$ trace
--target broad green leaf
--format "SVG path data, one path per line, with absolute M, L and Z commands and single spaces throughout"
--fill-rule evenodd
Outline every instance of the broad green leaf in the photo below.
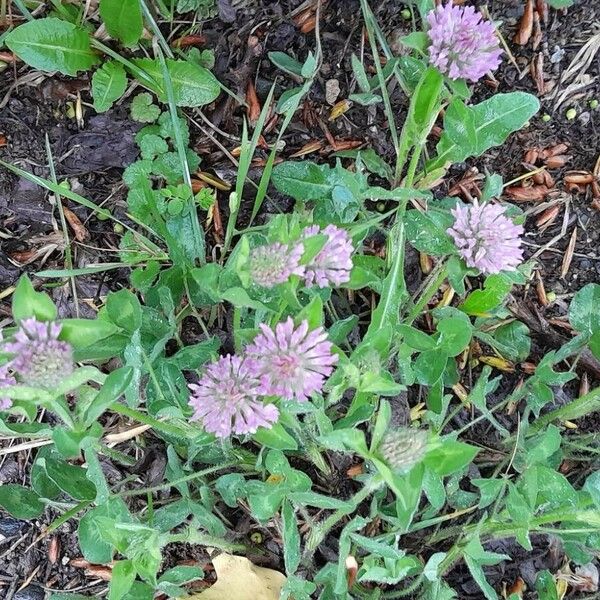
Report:
M 182 107 L 192 107 L 203 106 L 215 100 L 220 92 L 220 86 L 214 75 L 209 71 L 189 61 L 166 59 L 166 64 L 171 80 L 176 105 Z M 140 82 L 156 93 L 162 102 L 168 102 L 161 65 L 157 60 L 149 59 L 134 59 L 134 64 L 142 69 L 156 82 L 150 86 L 146 86 L 146 82 Z
M 461 162 L 471 156 L 479 156 L 492 147 L 501 145 L 510 134 L 522 128 L 532 116 L 536 114 L 540 106 L 539 102 L 535 96 L 520 91 L 503 94 L 496 94 L 490 98 L 472 107 L 467 107 L 458 114 L 454 112 L 447 114 L 444 120 L 444 132 L 437 147 L 438 156 L 431 160 L 428 164 L 428 170 L 437 169 L 449 163 Z M 471 134 L 465 135 L 464 120 L 467 114 L 475 130 L 475 144 L 469 144 L 468 140 Z
M 442 477 L 450 475 L 459 471 L 469 464 L 478 452 L 478 448 L 465 443 L 451 440 L 442 440 L 439 446 L 428 451 L 424 459 L 424 463 L 433 471 Z
M 569 307 L 569 320 L 571 324 L 577 331 L 591 336 L 600 330 L 600 285 L 593 283 L 589 283 L 577 292 L 573 298 Z
M 524 324 L 518 321 L 513 321 L 505 325 L 500 326 L 494 331 L 493 338 L 500 346 L 498 349 L 504 357 L 517 362 L 522 362 L 529 356 L 531 348 L 531 340 L 528 327 Z
M 30 280 L 27 275 L 23 275 L 19 280 L 13 294 L 12 303 L 12 309 L 13 317 L 17 322 L 24 319 L 32 317 L 42 321 L 49 321 L 57 318 L 57 309 L 50 297 L 46 293 L 40 292 L 36 292 Z
M 286 430 L 281 423 L 277 422 L 270 428 L 260 427 L 254 435 L 252 436 L 255 441 L 269 448 L 281 450 L 298 450 L 298 445 L 296 441 Z
M 450 357 L 458 356 L 470 343 L 472 334 L 472 326 L 461 318 L 451 317 L 441 320 L 437 325 L 437 330 L 439 334 L 438 349 Z
M 483 290 L 475 290 L 468 296 L 460 307 L 461 310 L 470 315 L 485 316 L 491 311 L 499 307 L 512 288 L 512 283 L 500 274 L 488 276 L 485 281 Z
M 89 319 L 66 319 L 61 321 L 62 328 L 61 330 L 60 339 L 70 343 L 74 347 L 75 351 L 86 348 L 93 345 L 119 331 L 117 327 L 107 320 L 97 318 L 93 320 Z
M 143 21 L 140 0 L 100 0 L 100 15 L 110 36 L 119 40 L 126 46 L 132 46 L 136 44 L 142 35 L 143 29 Z
M 106 305 L 107 313 L 111 321 L 116 325 L 127 332 L 132 333 L 141 327 L 142 315 L 141 306 L 138 298 L 131 291 L 124 289 L 108 294 Z
M 124 94 L 127 86 L 127 77 L 123 66 L 115 60 L 105 62 L 100 68 L 96 70 L 92 77 L 92 92 L 94 107 L 95 110 L 100 113 L 107 111 L 113 104 L 117 100 Z
M 108 600 L 121 600 L 129 592 L 136 577 L 136 572 L 131 560 L 121 560 L 114 563 L 112 569 L 112 575 L 109 590 Z
M 14 484 L 5 484 L 0 486 L 0 506 L 15 518 L 28 520 L 36 518 L 40 516 L 44 510 L 45 506 L 40 500 L 37 494 L 33 491 L 20 485 Z
M 49 457 L 43 460 L 48 477 L 64 492 L 76 500 L 93 500 L 96 496 L 97 492 L 93 483 L 86 478 L 86 469 Z
M 559 600 L 557 588 L 557 583 L 550 571 L 545 570 L 538 573 L 536 579 L 535 586 L 536 592 L 537 590 L 539 600 Z M 556 0 L 550 0 L 551 3 Z
M 301 63 L 284 52 L 276 51 L 267 53 L 269 58 L 273 64 L 287 73 L 297 77 L 301 77 L 302 67 Z
M 567 7 L 573 6 L 575 0 L 548 0 L 550 6 L 556 9 L 569 8 Z
M 89 69 L 95 64 L 99 62 L 99 58 L 90 47 L 90 37 L 87 31 L 68 22 L 56 18 L 48 17 L 27 22 L 11 31 L 4 40 L 9 49 L 30 66 L 43 71 L 58 71 L 66 75 L 75 76 L 80 71 Z
M 126 505 L 120 497 L 112 497 L 105 503 L 87 512 L 81 519 L 78 529 L 78 537 L 81 550 L 85 558 L 90 562 L 102 564 L 110 562 L 112 560 L 114 549 L 112 545 L 104 540 L 100 532 L 104 525 L 103 522 L 108 518 L 112 519 L 116 522 L 131 522 L 131 517 Z
M 447 227 L 450 223 L 445 226 L 433 220 L 431 213 L 425 213 L 418 210 L 409 210 L 405 215 L 404 220 L 406 228 L 406 236 L 411 245 L 418 250 L 433 256 L 442 256 L 455 252 L 455 247 L 450 237 L 446 232 Z
M 600 471 L 595 471 L 588 476 L 583 487 L 583 489 L 589 493 L 593 500 L 595 505 L 600 509 Z

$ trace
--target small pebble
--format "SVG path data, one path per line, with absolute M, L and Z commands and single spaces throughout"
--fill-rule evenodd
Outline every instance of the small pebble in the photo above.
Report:
M 549 122 L 551 120 L 551 116 L 547 113 L 542 116 L 542 121 L 545 122 Z
M 0 520 L 0 540 L 13 537 L 19 534 L 24 525 L 24 522 L 10 517 L 2 517 Z
M 592 99 L 589 103 L 590 108 L 593 110 L 595 110 L 599 105 L 600 104 L 598 100 L 596 99 Z

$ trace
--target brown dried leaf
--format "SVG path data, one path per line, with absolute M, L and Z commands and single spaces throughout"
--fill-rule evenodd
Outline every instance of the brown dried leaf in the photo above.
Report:
M 527 0 L 527 3 L 517 31 L 514 40 L 515 43 L 519 45 L 526 45 L 529 41 L 532 35 L 534 14 L 534 5 L 533 0 Z
M 278 600 L 282 589 L 286 581 L 286 576 L 275 570 L 255 566 L 245 557 L 222 554 L 212 560 L 217 576 L 217 581 L 208 589 L 189 598 L 193 600 L 223 600 L 227 599 L 244 600 Z
M 549 227 L 554 221 L 558 215 L 560 211 L 560 205 L 555 205 L 546 209 L 540 214 L 536 220 L 536 226 L 542 231 Z
M 289 156 L 289 158 L 295 158 L 303 156 L 320 150 L 323 146 L 323 142 L 318 140 L 314 140 L 309 142 L 297 151 Z
M 543 306 L 547 306 L 549 303 L 546 293 L 543 281 L 539 271 L 536 271 L 536 290 L 539 302 Z
M 563 154 L 568 150 L 569 146 L 567 143 L 560 143 L 556 145 L 545 149 L 541 152 L 540 156 L 542 159 L 546 159 L 549 157 L 561 154 Z
M 577 239 L 577 228 L 576 226 L 571 235 L 563 260 L 561 268 L 560 277 L 563 278 L 567 275 L 572 261 L 575 247 Z
M 58 537 L 55 536 L 50 539 L 48 547 L 48 560 L 50 564 L 56 564 L 58 560 L 60 551 L 60 543 Z
M 175 40 L 171 43 L 171 47 L 178 48 L 186 48 L 192 46 L 201 46 L 205 44 L 206 40 L 205 36 L 198 34 L 193 35 L 186 35 L 179 38 Z
M 90 240 L 90 235 L 88 231 L 81 222 L 78 216 L 66 206 L 63 204 L 63 210 L 65 218 L 68 223 L 73 231 L 76 240 L 80 242 L 84 242 Z
M 536 51 L 540 45 L 543 39 L 543 35 L 540 24 L 540 14 L 536 11 L 534 12 L 533 33 L 533 41 L 532 46 L 534 51 Z
M 250 79 L 247 85 L 246 93 L 247 113 L 248 119 L 250 123 L 254 126 L 258 120 L 260 116 L 261 111 L 261 107 L 256 91 L 254 84 Z

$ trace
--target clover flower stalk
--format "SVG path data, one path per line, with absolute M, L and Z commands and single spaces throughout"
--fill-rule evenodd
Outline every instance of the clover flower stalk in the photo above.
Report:
M 307 238 L 322 233 L 328 238 L 320 251 L 306 266 L 305 283 L 308 288 L 315 285 L 321 289 L 333 285 L 338 286 L 350 280 L 350 274 L 353 264 L 351 259 L 354 249 L 350 237 L 346 231 L 334 225 L 329 225 L 322 229 L 317 225 L 313 225 L 304 229 L 303 238 Z
M 278 418 L 278 408 L 272 404 L 264 404 L 259 398 L 260 383 L 246 358 L 227 355 L 209 365 L 198 384 L 189 384 L 192 394 L 189 402 L 194 410 L 192 419 L 201 421 L 206 431 L 213 433 L 218 437 L 224 438 L 234 434 L 244 434 L 255 433 L 259 427 L 271 428 Z
M 9 370 L 8 365 L 0 366 L 0 410 L 6 410 L 12 406 L 12 400 L 7 397 L 2 397 L 1 392 L 3 388 L 12 386 L 17 384 L 15 378 L 11 374 Z
M 269 288 L 273 287 L 278 284 L 285 283 L 293 275 L 304 276 L 305 272 L 305 267 L 300 265 L 300 261 L 304 252 L 304 247 L 302 243 L 291 245 L 276 243 L 269 245 L 261 246 L 253 249 L 250 254 L 249 265 L 249 269 L 252 280 L 257 284 L 264 287 Z
M 452 79 L 465 79 L 474 83 L 482 78 L 487 72 L 495 70 L 500 65 L 502 52 L 493 22 L 483 19 L 483 15 L 470 6 L 455 6 L 451 1 L 443 5 L 439 5 L 426 16 L 429 27 L 428 33 L 431 43 L 428 50 L 430 63 Z
M 260 382 L 259 393 L 270 396 L 279 396 L 291 400 L 306 401 L 313 394 L 322 390 L 325 380 L 332 372 L 339 356 L 332 353 L 332 344 L 327 339 L 327 334 L 321 326 L 310 332 L 308 323 L 305 319 L 296 329 L 290 316 L 287 321 L 277 324 L 274 330 L 264 324 L 260 324 L 261 331 L 246 350 L 247 355 L 252 361 L 254 371 Z
M 68 343 L 58 339 L 62 329 L 60 324 L 52 322 L 42 322 L 33 317 L 22 321 L 19 329 L 14 337 L 14 341 L 4 344 L 4 350 L 14 355 L 8 365 L 19 381 L 29 386 L 52 390 L 74 371 L 72 348 Z
M 446 231 L 452 237 L 460 255 L 468 267 L 475 268 L 487 275 L 516 269 L 523 259 L 523 251 L 521 247 L 521 237 L 524 231 L 523 226 L 515 224 L 505 213 L 506 207 L 496 204 L 487 203 L 481 205 L 475 200 L 472 205 L 463 205 L 459 203 L 451 212 L 455 219 L 453 226 Z

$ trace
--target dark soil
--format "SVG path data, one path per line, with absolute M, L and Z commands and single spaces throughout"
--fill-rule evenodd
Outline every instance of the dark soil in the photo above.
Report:
M 591 110 L 589 100 L 600 99 L 600 52 L 588 68 L 589 82 L 558 106 L 554 93 L 564 91 L 561 77 L 581 47 L 595 34 L 600 8 L 595 2 L 582 2 L 566 13 L 551 11 L 536 51 L 530 42 L 522 47 L 511 43 L 523 10 L 524 0 L 487 0 L 491 17 L 503 23 L 501 29 L 517 64 L 507 59 L 492 81 L 486 81 L 475 91 L 478 101 L 496 92 L 527 91 L 539 96 L 543 107 L 527 129 L 511 137 L 508 144 L 466 164 L 455 166 L 439 190 L 442 196 L 464 177 L 469 168 L 499 173 L 509 182 L 529 170 L 523 164 L 526 150 L 548 148 L 566 142 L 570 158 L 563 168 L 549 170 L 557 185 L 544 201 L 561 209 L 550 227 L 541 232 L 533 213 L 528 220 L 528 252 L 535 256 L 546 292 L 554 292 L 557 298 L 547 307 L 541 305 L 533 283 L 518 300 L 549 318 L 564 316 L 570 296 L 587 282 L 598 280 L 600 273 L 600 212 L 593 206 L 590 186 L 570 191 L 563 180 L 569 170 L 593 171 L 600 151 L 596 146 L 600 109 Z M 0 159 L 48 179 L 47 135 L 58 180 L 67 180 L 73 190 L 124 219 L 126 190 L 121 181 L 122 170 L 138 157 L 133 138 L 139 126 L 128 118 L 128 98 L 106 114 L 96 116 L 90 105 L 89 78 L 44 77 L 12 88 L 16 77 L 29 71 L 20 64 L 16 72 L 5 70 L 0 85 L 0 134 L 7 142 L 0 147 Z M 358 0 L 329 1 L 322 11 L 321 34 L 324 57 L 320 75 L 308 98 L 284 136 L 285 147 L 280 156 L 284 159 L 313 141 L 322 142 L 321 149 L 303 157 L 318 162 L 329 161 L 334 152 L 331 143 L 357 142 L 391 160 L 394 153 L 382 108 L 354 106 L 342 117 L 330 122 L 331 103 L 356 91 L 349 56 L 365 52 L 367 66 L 373 62 L 364 40 Z M 290 15 L 301 0 L 257 1 L 237 10 L 234 21 L 217 17 L 201 25 L 209 47 L 215 48 L 216 75 L 237 94 L 244 97 L 248 81 L 253 81 L 262 101 L 277 76 L 277 95 L 295 83 L 274 69 L 266 53 L 283 50 L 302 61 L 315 45 L 314 35 L 300 32 Z M 68 285 L 53 288 L 33 275 L 44 268 L 64 268 L 64 238 L 53 197 L 40 188 L 0 168 L 0 324 L 9 316 L 10 289 L 22 272 L 29 272 L 35 283 L 53 293 L 63 317 L 77 314 Z M 41 540 L 37 537 L 57 515 L 48 511 L 40 521 L 22 523 L 0 513 L 0 595 L 7 600 L 38 600 L 49 589 L 101 595 L 107 584 L 91 572 L 69 562 L 80 555 L 72 520 Z M 497 590 L 522 576 L 531 589 L 537 570 L 558 568 L 562 554 L 548 547 L 549 539 L 539 538 L 527 556 L 512 540 L 493 550 L 511 555 L 514 561 L 488 573 Z M 120 240 L 111 222 L 95 219 L 87 208 L 65 201 L 90 234 L 86 243 L 72 241 L 75 268 L 113 260 Z M 108 292 L 128 283 L 126 269 L 77 278 L 80 315 L 92 316 Z M 209 129 L 230 152 L 239 144 L 243 111 L 225 94 L 204 112 L 216 129 Z M 202 168 L 232 183 L 236 168 L 203 131 L 191 123 L 193 146 L 203 158 Z M 411 23 L 401 19 L 397 2 L 386 0 L 371 3 L 392 45 L 411 28 Z M 31 451 L 1 456 L 0 483 L 27 482 Z M 281 568 L 281 548 L 273 531 L 261 527 L 265 540 L 255 562 Z M 481 598 L 481 593 L 461 566 L 449 578 L 463 599 Z M 191 548 L 178 545 L 168 550 L 166 567 L 188 559 L 203 562 L 207 557 Z M 540 93 L 530 72 L 530 64 L 543 54 L 546 93 Z M 266 213 L 290 209 L 290 201 L 273 192 L 265 205 Z M 575 227 L 578 236 L 569 270 L 560 277 L 565 251 Z M 255 523 L 238 510 L 236 531 L 247 540 Z M 407 104 L 399 89 L 389 89 L 400 123 Z M 336 560 L 337 543 L 333 535 L 321 548 L 322 560 Z M 79 93 L 84 103 L 83 123 L 78 125 L 69 112 Z M 543 331 L 536 338 L 533 358 L 553 346 Z M 483 426 L 472 429 L 473 442 L 489 446 L 489 430 Z M 349 465 L 339 464 L 339 496 L 351 494 L 344 474 Z M 593 414 L 580 424 L 584 431 L 596 432 L 599 422 Z M 335 79 L 341 89 L 334 100 L 325 92 Z M 540 203 L 522 203 L 521 208 L 532 214 Z M 565 390 L 566 401 L 578 392 L 573 385 Z M 48 561 L 51 544 L 58 554 L 55 562 Z M 515 426 L 515 418 L 501 417 L 508 428 Z M 577 117 L 568 121 L 566 111 L 574 107 Z M 417 269 L 410 281 L 416 286 L 421 276 Z M 215 231 L 207 231 L 209 245 L 215 242 Z M 269 143 L 275 140 L 277 127 L 266 136 Z M 223 195 L 220 206 L 226 216 L 227 197 Z M 457 415 L 457 424 L 463 424 L 470 415 Z M 128 446 L 121 450 L 137 454 L 139 449 Z M 506 385 L 513 385 L 523 373 L 519 372 Z M 258 179 L 262 171 L 257 167 L 250 174 Z M 188 111 L 197 123 L 203 123 L 197 114 Z M 546 122 L 541 117 L 545 112 L 552 117 Z

